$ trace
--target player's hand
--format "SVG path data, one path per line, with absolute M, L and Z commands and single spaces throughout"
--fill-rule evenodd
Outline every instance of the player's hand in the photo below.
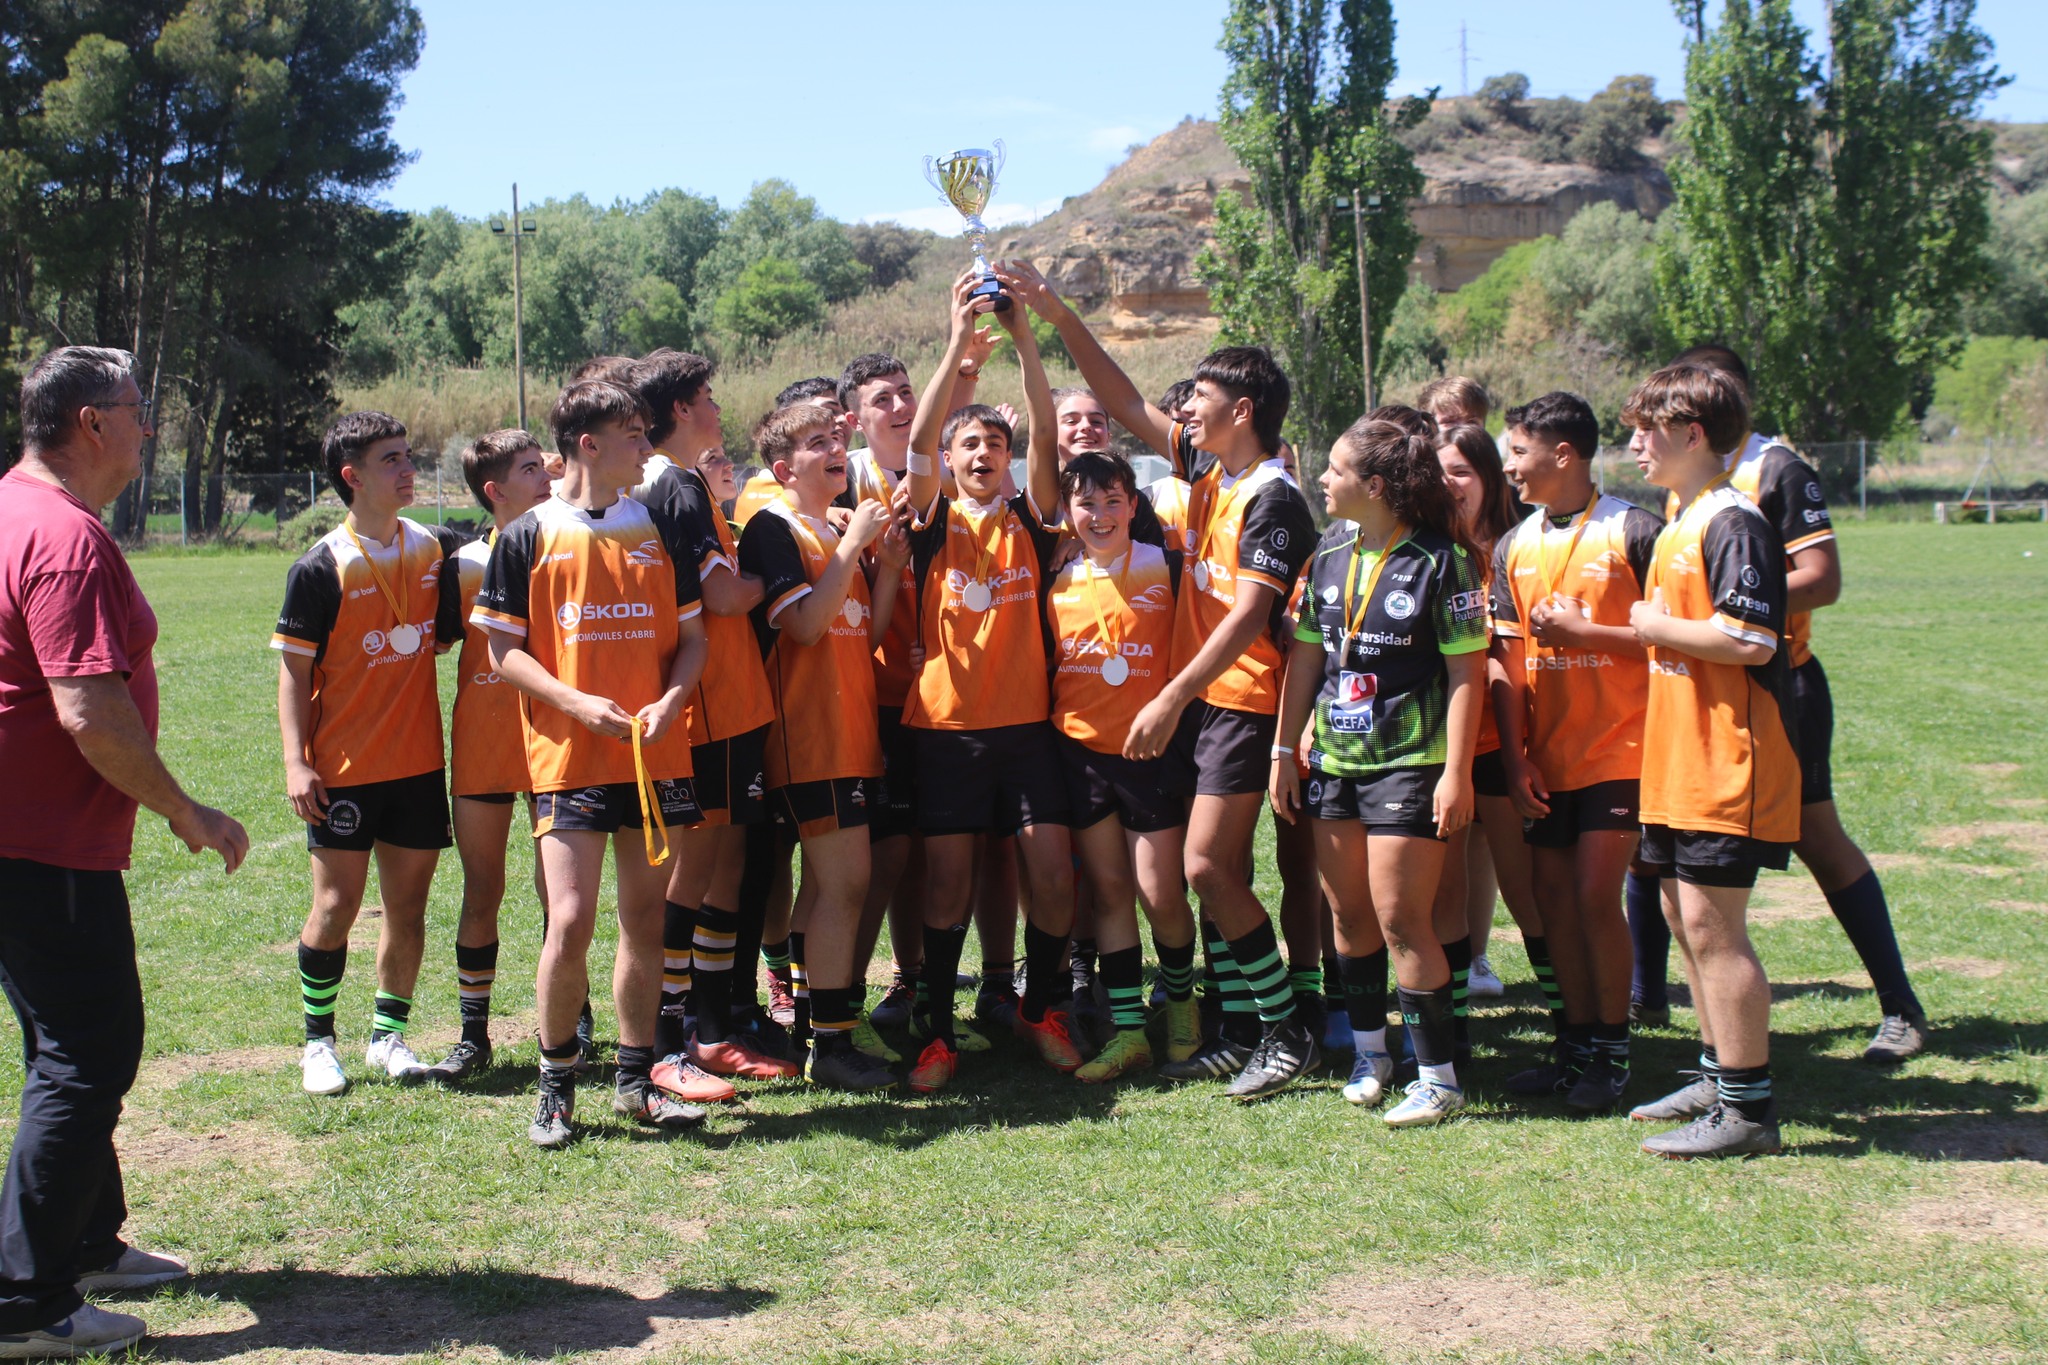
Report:
M 1657 637 L 1663 620 L 1669 613 L 1661 586 L 1653 589 L 1650 599 L 1632 603 L 1630 609 L 1630 624 L 1636 635 L 1638 642 L 1647 646 L 1662 643 Z
M 579 692 L 575 699 L 564 709 L 576 721 L 596 733 L 623 739 L 630 737 L 632 716 L 610 699 Z
M 907 651 L 907 662 L 911 672 L 915 674 L 920 673 L 927 659 L 927 649 L 921 638 L 912 641 Z
M 1475 802 L 1474 789 L 1469 770 L 1460 770 L 1447 765 L 1436 786 L 1433 797 L 1433 810 L 1439 837 L 1447 837 L 1468 826 L 1472 821 Z
M 843 536 L 852 517 L 852 510 L 835 504 L 828 507 L 825 516 L 827 524 L 838 534 Z
M 1510 754 L 1502 750 L 1509 799 L 1516 812 L 1526 819 L 1539 819 L 1549 814 L 1548 792 L 1536 767 L 1523 756 Z
M 958 372 L 962 377 L 977 378 L 992 354 L 995 344 L 995 333 L 993 328 L 984 326 L 977 328 L 969 335 L 966 350 L 960 363 Z
M 1005 402 L 995 405 L 998 413 L 1014 432 L 1019 424 L 1019 415 L 1013 406 Z
M 1157 758 L 1164 753 L 1177 727 L 1182 711 L 1163 694 L 1154 698 L 1143 707 L 1131 724 L 1123 751 L 1125 758 L 1142 761 Z
M 1542 643 L 1553 648 L 1587 644 L 1582 628 L 1588 623 L 1578 606 L 1566 599 L 1550 596 L 1531 609 L 1530 620 L 1532 634 Z
M 318 825 L 324 823 L 329 802 L 325 784 L 309 764 L 300 761 L 286 763 L 287 796 L 296 816 L 309 825 Z
M 210 848 L 223 856 L 226 872 L 232 874 L 241 864 L 249 850 L 249 840 L 243 825 L 221 811 L 193 802 L 180 815 L 169 820 L 170 831 L 194 853 Z
M 1273 757 L 1269 782 L 1269 803 L 1276 817 L 1296 824 L 1295 812 L 1301 809 L 1301 798 L 1299 777 L 1293 757 Z
M 842 533 L 842 544 L 857 551 L 864 550 L 882 536 L 892 523 L 893 516 L 887 505 L 871 500 L 863 500 L 852 512 L 848 524 Z
M 892 574 L 900 575 L 911 559 L 911 544 L 905 518 L 891 514 L 885 523 L 886 527 L 877 545 L 877 562 L 882 569 Z
M 680 690 L 672 689 L 660 699 L 642 708 L 635 718 L 641 723 L 642 744 L 652 744 L 663 738 L 682 712 L 684 696 Z
M 992 300 L 986 296 L 975 296 L 972 291 L 980 282 L 982 276 L 971 266 L 957 277 L 952 288 L 951 311 L 952 337 L 957 339 L 965 335 L 971 339 L 973 333 L 980 330 L 980 317 L 993 308 Z
M 1079 539 L 1070 530 L 1063 533 L 1060 540 L 1056 544 L 1048 566 L 1048 578 L 1055 578 L 1070 564 L 1080 557 L 1084 548 Z
M 1025 303 L 1034 311 L 1045 317 L 1051 308 L 1059 302 L 1058 296 L 1040 272 L 1028 260 L 1012 259 L 993 263 L 991 267 L 992 274 L 1012 297 Z

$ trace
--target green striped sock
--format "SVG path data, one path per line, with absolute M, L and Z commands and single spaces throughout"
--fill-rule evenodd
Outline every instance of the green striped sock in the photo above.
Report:
M 298 960 L 306 1038 L 333 1038 L 335 1033 L 333 1018 L 336 1000 L 344 974 L 347 946 L 331 950 L 315 949 L 302 942 L 298 946 Z
M 1293 992 L 1271 923 L 1262 920 L 1253 930 L 1228 945 L 1231 958 L 1236 962 L 1248 990 L 1255 1001 L 1262 1024 L 1270 1025 L 1286 1020 L 1293 1012 Z
M 1142 950 L 1135 945 L 1128 948 L 1099 953 L 1096 971 L 1106 993 L 1113 1023 L 1118 1030 L 1143 1029 L 1144 1022 Z
M 1317 997 L 1321 995 L 1323 986 L 1323 972 L 1319 963 L 1316 967 L 1305 970 L 1291 970 L 1289 974 L 1289 984 L 1291 993 L 1296 996 Z
M 407 1026 L 412 1000 L 385 992 L 381 989 L 376 992 L 373 1008 L 372 1041 L 390 1034 L 403 1034 Z

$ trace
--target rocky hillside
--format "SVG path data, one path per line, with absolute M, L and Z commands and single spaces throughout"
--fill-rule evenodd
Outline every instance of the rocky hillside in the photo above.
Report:
M 1195 258 L 1210 239 L 1215 196 L 1224 189 L 1249 190 L 1246 176 L 1211 121 L 1190 119 L 1131 153 L 1101 184 L 1001 244 L 1003 253 L 1028 255 L 1066 295 L 1103 320 L 1111 337 L 1126 340 L 1214 328 L 1206 290 L 1194 273 Z M 1429 179 L 1424 195 L 1410 208 L 1423 237 L 1413 275 L 1445 291 L 1476 279 L 1497 256 L 1519 242 L 1559 232 L 1576 212 L 1592 202 L 1612 201 L 1653 217 L 1671 201 L 1670 185 L 1661 168 L 1665 147 L 1655 139 L 1644 142 L 1639 170 L 1613 173 L 1573 161 L 1544 161 L 1533 137 L 1494 128 L 1469 110 L 1470 101 L 1444 100 L 1416 140 L 1419 164 Z

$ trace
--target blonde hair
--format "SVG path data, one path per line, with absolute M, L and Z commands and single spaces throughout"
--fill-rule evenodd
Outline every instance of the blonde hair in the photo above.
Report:
M 1491 410 L 1490 395 L 1480 382 L 1468 376 L 1458 375 L 1441 377 L 1426 384 L 1418 394 L 1415 406 L 1435 416 L 1439 407 L 1453 407 L 1459 412 L 1461 421 L 1483 426 Z
M 763 464 L 771 467 L 775 462 L 787 459 L 795 450 L 799 440 L 810 431 L 823 427 L 835 427 L 838 420 L 831 411 L 818 402 L 807 399 L 775 409 L 758 423 L 753 433 L 753 442 Z
M 1633 391 L 1621 410 L 1622 422 L 1639 429 L 1699 423 L 1713 453 L 1725 456 L 1737 447 L 1750 427 L 1750 411 L 1747 395 L 1739 382 L 1725 371 L 1701 365 L 1673 364 L 1656 371 Z

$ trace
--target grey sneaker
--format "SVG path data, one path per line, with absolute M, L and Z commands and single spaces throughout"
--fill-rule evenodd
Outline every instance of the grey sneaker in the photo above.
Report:
M 0 1358 L 48 1359 L 115 1353 L 129 1348 L 144 1337 L 147 1328 L 142 1318 L 85 1304 L 60 1321 L 29 1332 L 0 1335 Z
M 489 1067 L 493 1057 L 493 1050 L 488 1041 L 481 1044 L 467 1040 L 459 1040 L 441 1061 L 426 1068 L 426 1078 L 445 1084 L 460 1082 Z
M 1886 1015 L 1863 1055 L 1863 1060 L 1876 1065 L 1897 1065 L 1922 1051 L 1926 1045 L 1928 1025 L 1924 1015 L 1901 1015 Z
M 1678 1089 L 1660 1098 L 1635 1107 L 1628 1113 L 1631 1120 L 1642 1122 L 1670 1122 L 1688 1119 L 1707 1112 L 1718 1104 L 1718 1091 L 1712 1078 L 1700 1072 L 1681 1072 L 1680 1075 L 1692 1075 L 1694 1079 Z
M 1782 1144 L 1774 1110 L 1762 1121 L 1745 1118 L 1724 1105 L 1717 1104 L 1682 1127 L 1652 1136 L 1640 1145 L 1644 1152 L 1674 1160 L 1686 1160 L 1770 1154 L 1782 1151 Z
M 79 1276 L 77 1286 L 81 1292 L 101 1292 L 151 1287 L 187 1278 L 191 1272 L 187 1263 L 176 1257 L 128 1246 L 114 1262 L 99 1269 Z
M 649 1082 L 619 1087 L 615 1091 L 613 1105 L 615 1112 L 640 1124 L 671 1131 L 693 1127 L 704 1122 L 708 1114 L 704 1108 L 677 1100 Z
M 575 1097 L 573 1085 L 552 1085 L 544 1081 L 540 1087 L 537 1115 L 529 1127 L 528 1137 L 535 1145 L 554 1150 L 568 1145 L 575 1137 L 571 1122 L 573 1117 Z

